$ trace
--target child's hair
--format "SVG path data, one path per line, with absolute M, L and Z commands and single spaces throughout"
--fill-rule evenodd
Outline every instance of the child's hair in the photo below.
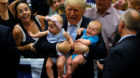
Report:
M 45 19 L 48 21 L 53 21 L 59 29 L 61 29 L 63 24 L 63 20 L 62 16 L 61 16 L 57 14 L 50 17 L 48 16 L 47 15 Z
M 90 22 L 89 25 L 90 25 L 94 24 L 100 26 L 98 29 L 98 32 L 101 33 L 102 27 L 102 23 L 98 20 L 94 20 Z
M 63 20 L 62 16 L 61 16 L 57 14 L 56 14 L 52 16 L 57 18 L 57 22 L 58 20 L 60 24 L 61 23 L 63 26 Z

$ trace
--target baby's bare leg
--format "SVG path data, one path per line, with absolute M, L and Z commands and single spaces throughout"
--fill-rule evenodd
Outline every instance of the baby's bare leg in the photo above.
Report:
M 58 74 L 58 78 L 62 78 L 62 77 L 64 70 L 64 66 L 66 59 L 66 57 L 62 55 L 63 56 L 59 56 L 57 60 L 57 68 Z
M 57 44 L 57 48 L 59 52 L 68 53 L 70 50 L 72 46 L 68 41 L 65 41 Z
M 68 57 L 67 62 L 67 69 L 66 74 L 67 78 L 70 78 L 72 73 L 72 68 L 71 70 L 72 66 L 72 55 Z
M 79 54 L 84 53 L 89 51 L 89 47 L 79 42 L 78 42 L 74 44 L 74 53 Z
M 83 55 L 81 54 L 77 55 L 72 61 L 72 70 L 71 68 L 72 72 L 73 73 L 79 66 L 79 65 L 84 63 L 84 59 L 85 60 Z
M 49 78 L 54 78 L 54 75 L 52 67 L 53 67 L 53 62 L 51 58 L 49 56 L 46 63 L 46 71 Z

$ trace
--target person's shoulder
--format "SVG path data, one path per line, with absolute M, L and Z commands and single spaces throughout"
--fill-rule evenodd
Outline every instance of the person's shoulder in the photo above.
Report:
M 0 25 L 0 41 L 5 41 L 10 33 L 11 33 L 11 29 L 9 27 L 2 25 Z
M 95 19 L 91 18 L 90 18 L 86 16 L 83 16 L 83 19 L 92 21 L 93 20 Z
M 96 14 L 97 10 L 96 7 L 91 7 L 93 8 L 87 8 L 84 14 L 84 16 L 91 17 L 92 17 Z
M 13 33 L 14 34 L 18 35 L 22 33 L 23 29 L 22 28 L 19 24 L 17 24 L 14 26 Z
M 11 29 L 7 26 L 5 25 L 0 25 L 0 32 L 6 32 L 10 30 Z
M 90 17 L 83 16 L 83 22 L 85 22 L 90 23 L 88 22 L 95 20 L 92 18 L 88 18 Z
M 113 14 L 118 15 L 120 15 L 124 12 L 122 11 L 117 9 L 112 6 L 109 8 L 111 10 Z
M 96 11 L 96 7 L 94 6 L 95 7 L 88 8 L 87 7 L 86 12 L 92 12 Z
M 5 25 L 0 25 L 0 28 L 3 29 L 9 29 L 9 27 Z

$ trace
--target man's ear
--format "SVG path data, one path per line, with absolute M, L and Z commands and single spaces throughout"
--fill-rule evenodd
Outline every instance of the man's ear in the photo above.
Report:
M 124 21 L 120 21 L 118 29 L 118 31 L 120 34 L 125 27 L 125 22 Z
M 122 26 L 121 24 L 123 30 L 124 27 L 125 29 L 125 23 L 126 22 L 122 21 L 121 22 Z

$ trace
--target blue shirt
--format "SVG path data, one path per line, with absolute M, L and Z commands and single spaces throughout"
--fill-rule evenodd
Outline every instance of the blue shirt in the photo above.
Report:
M 87 36 L 86 31 L 87 30 L 86 28 L 83 32 L 83 34 L 81 38 L 83 39 L 90 40 L 91 43 L 94 47 L 99 40 L 99 37 L 97 36 Z

